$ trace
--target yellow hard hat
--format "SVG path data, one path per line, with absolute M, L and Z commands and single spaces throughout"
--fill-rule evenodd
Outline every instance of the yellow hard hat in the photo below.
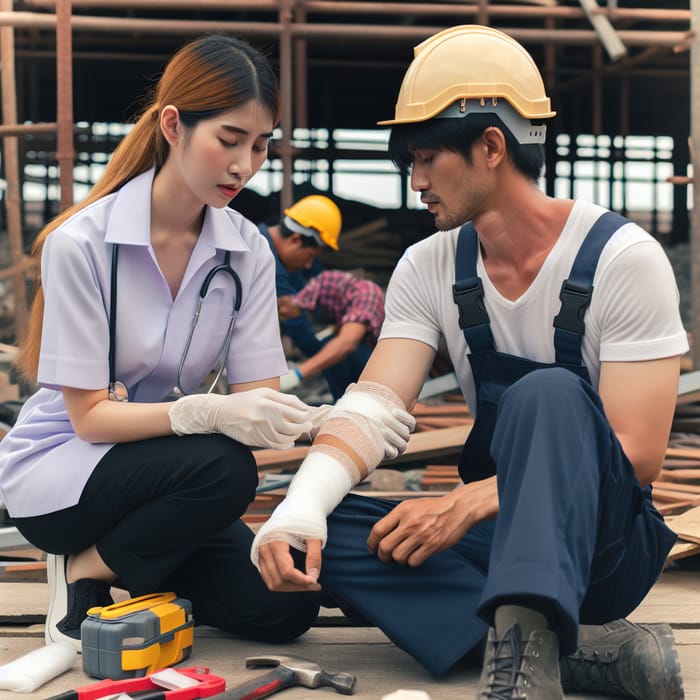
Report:
M 285 216 L 284 223 L 291 231 L 315 238 L 319 245 L 326 246 L 338 251 L 338 239 L 342 226 L 342 217 L 338 207 L 330 198 L 320 195 L 311 195 L 303 198 L 284 211 Z
M 537 120 L 555 116 L 546 93 L 540 73 L 532 58 L 520 44 L 503 32 L 482 25 L 460 25 L 439 32 L 414 48 L 414 58 L 403 79 L 395 109 L 395 118 L 378 122 L 378 126 L 421 122 L 440 115 L 444 110 L 461 100 L 463 105 L 472 100 L 482 106 L 497 105 L 499 99 L 504 100 L 524 119 Z

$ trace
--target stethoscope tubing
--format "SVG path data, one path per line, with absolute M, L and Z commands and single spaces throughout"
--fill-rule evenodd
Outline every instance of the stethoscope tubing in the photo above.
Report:
M 242 284 L 240 278 L 230 263 L 230 251 L 226 251 L 223 263 L 217 265 L 210 270 L 205 277 L 200 288 L 197 305 L 183 353 L 180 359 L 174 391 L 176 395 L 184 396 L 185 392 L 181 385 L 182 375 L 191 344 L 200 316 L 203 303 L 209 291 L 210 284 L 217 274 L 224 272 L 230 276 L 235 286 L 235 294 L 225 342 L 214 366 L 220 365 L 217 374 L 207 393 L 211 393 L 221 377 L 230 347 L 234 325 L 241 307 L 242 299 Z M 116 329 L 117 307 L 117 281 L 119 246 L 116 242 L 112 248 L 110 290 L 109 347 L 108 361 L 109 365 L 109 399 L 119 401 L 128 401 L 128 391 L 123 383 L 116 379 Z M 119 397 L 118 387 L 122 390 Z

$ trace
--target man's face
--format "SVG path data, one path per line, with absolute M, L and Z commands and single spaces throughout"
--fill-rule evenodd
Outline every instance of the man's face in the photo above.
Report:
M 297 233 L 295 233 L 287 238 L 283 239 L 278 253 L 285 268 L 290 272 L 294 272 L 310 268 L 314 259 L 320 252 L 321 248 L 317 245 L 308 245 L 309 238 Z
M 421 200 L 433 215 L 438 230 L 449 230 L 475 218 L 483 211 L 488 191 L 486 178 L 487 172 L 480 172 L 478 158 L 473 165 L 468 163 L 462 155 L 448 150 L 426 149 L 418 149 L 413 152 L 414 162 L 411 173 L 411 188 L 421 194 Z

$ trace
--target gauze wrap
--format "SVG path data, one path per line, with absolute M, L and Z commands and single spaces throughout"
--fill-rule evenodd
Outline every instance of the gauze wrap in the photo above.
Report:
M 329 413 L 308 453 L 288 489 L 287 496 L 257 533 L 252 546 L 251 560 L 258 567 L 258 550 L 261 545 L 278 540 L 285 541 L 298 550 L 305 551 L 305 540 L 320 539 L 325 547 L 327 533 L 326 518 L 356 484 L 385 459 L 395 458 L 405 450 L 411 432 L 415 426 L 415 420 L 396 393 L 378 382 L 361 381 L 351 385 Z

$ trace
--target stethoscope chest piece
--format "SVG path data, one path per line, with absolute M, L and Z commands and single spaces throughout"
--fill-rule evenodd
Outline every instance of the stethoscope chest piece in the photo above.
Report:
M 108 397 L 110 401 L 121 402 L 129 402 L 128 390 L 124 383 L 117 380 L 109 383 L 108 392 Z

